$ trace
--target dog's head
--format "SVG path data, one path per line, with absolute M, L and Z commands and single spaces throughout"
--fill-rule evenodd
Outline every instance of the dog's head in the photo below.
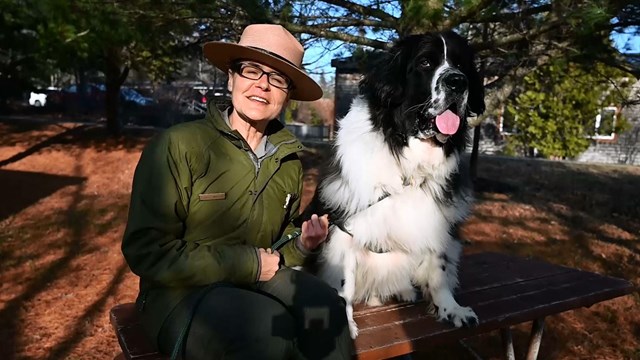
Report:
M 360 84 L 360 92 L 367 100 L 371 108 L 373 125 L 384 133 L 386 141 L 397 155 L 412 137 L 444 147 L 445 153 L 463 149 L 466 145 L 467 117 L 480 115 L 485 110 L 483 83 L 476 69 L 473 50 L 463 38 L 452 31 L 437 33 L 429 33 L 421 35 L 412 35 L 397 41 L 389 51 L 381 53 L 379 58 L 371 62 Z

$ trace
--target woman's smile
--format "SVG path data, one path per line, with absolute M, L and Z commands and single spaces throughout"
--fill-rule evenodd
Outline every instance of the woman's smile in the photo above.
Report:
M 269 101 L 263 97 L 258 96 L 254 95 L 247 97 L 251 100 L 255 102 L 266 104 L 269 104 Z

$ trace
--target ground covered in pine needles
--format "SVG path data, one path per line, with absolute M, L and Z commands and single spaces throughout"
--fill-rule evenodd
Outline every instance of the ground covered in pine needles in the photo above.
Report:
M 110 359 L 120 350 L 108 320 L 108 310 L 117 303 L 134 301 L 137 291 L 137 278 L 130 272 L 120 252 L 120 243 L 125 224 L 132 176 L 142 148 L 155 130 L 128 130 L 118 139 L 107 137 L 102 126 L 22 120 L 0 122 L 0 286 L 0 358 L 5 359 Z M 551 262 L 628 279 L 638 285 L 640 280 L 640 167 L 594 165 L 488 157 L 480 157 L 474 214 L 462 230 L 467 252 L 496 251 L 539 258 Z M 548 318 L 540 354 L 540 359 L 640 359 L 640 297 L 638 293 Z M 467 342 L 488 359 L 501 359 L 500 336 L 496 333 L 471 339 Z M 306 171 L 304 204 L 309 200 L 316 183 L 316 168 L 322 151 L 305 153 L 304 160 Z M 414 358 L 451 359 L 472 359 L 457 343 L 419 354 Z M 517 356 L 523 354 L 528 338 L 528 327 L 515 328 L 514 335 Z

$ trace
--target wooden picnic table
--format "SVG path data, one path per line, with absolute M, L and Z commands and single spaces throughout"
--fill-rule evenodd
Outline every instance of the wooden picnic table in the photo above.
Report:
M 495 330 L 501 331 L 506 360 L 515 359 L 510 330 L 511 326 L 532 321 L 532 330 L 526 360 L 536 360 L 542 337 L 545 317 L 581 307 L 585 307 L 634 292 L 636 288 L 629 281 L 531 259 L 496 253 L 478 253 L 462 256 L 459 269 L 460 287 L 455 296 L 461 305 L 471 306 L 478 316 L 479 326 L 472 328 L 456 328 L 448 324 L 438 322 L 426 312 L 426 305 L 422 300 L 415 303 L 396 303 L 375 307 L 358 306 L 353 316 L 359 326 L 359 335 L 355 341 L 355 358 L 360 359 L 383 359 L 406 354 L 438 344 L 453 342 Z M 111 321 L 123 351 L 119 359 L 167 359 L 154 349 L 143 336 L 134 303 L 116 305 L 111 311 Z

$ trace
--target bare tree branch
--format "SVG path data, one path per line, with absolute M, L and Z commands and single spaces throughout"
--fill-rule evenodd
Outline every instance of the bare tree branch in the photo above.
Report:
M 328 39 L 339 40 L 350 43 L 367 46 L 378 49 L 382 49 L 387 48 L 389 44 L 386 42 L 367 38 L 363 36 L 357 36 L 342 32 L 328 30 L 320 28 L 316 28 L 315 26 L 309 26 L 287 23 L 281 23 L 285 27 L 291 31 L 297 33 L 304 33 Z M 281 22 L 276 21 L 277 24 Z
M 323 2 L 344 8 L 358 14 L 360 14 L 377 18 L 386 22 L 397 22 L 399 19 L 389 14 L 382 10 L 369 7 L 358 4 L 350 1 L 344 0 L 322 0 Z
M 313 27 L 326 29 L 330 29 L 336 27 L 348 27 L 361 26 L 376 27 L 380 28 L 389 27 L 383 22 L 378 20 L 362 19 L 352 19 L 346 20 L 346 19 L 341 21 L 323 22 L 318 22 L 313 24 Z

